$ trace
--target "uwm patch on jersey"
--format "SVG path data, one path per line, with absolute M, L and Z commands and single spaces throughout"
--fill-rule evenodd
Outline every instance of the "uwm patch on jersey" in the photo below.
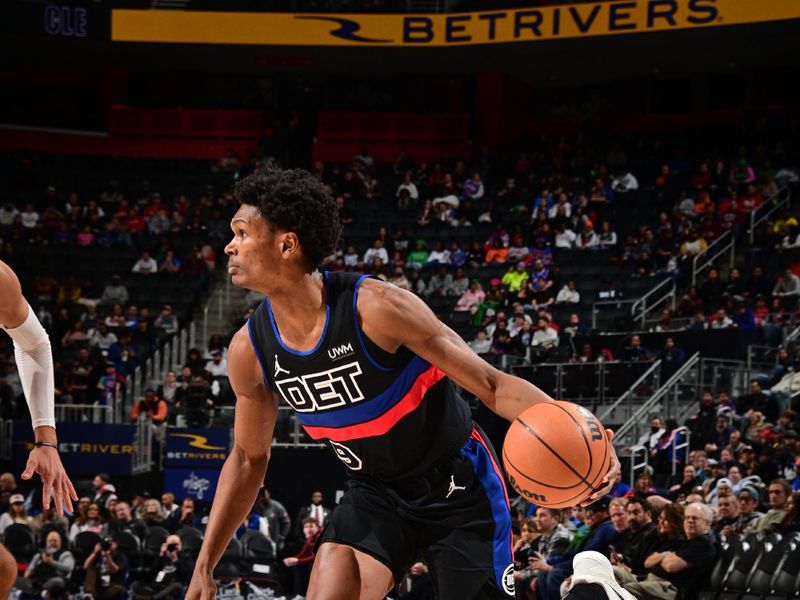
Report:
M 362 370 L 358 362 L 354 361 L 328 370 L 277 380 L 275 384 L 282 398 L 297 412 L 309 412 L 322 411 L 353 404 L 360 401 L 365 397 L 358 384 L 358 376 L 362 375 Z
M 349 470 L 389 477 L 425 471 L 433 461 L 451 453 L 463 444 L 471 429 L 471 417 L 468 405 L 455 393 L 455 388 L 440 369 L 404 348 L 392 354 L 379 348 L 364 335 L 357 318 L 358 289 L 365 276 L 347 273 L 327 273 L 324 278 L 326 305 L 326 322 L 320 338 L 310 351 L 299 351 L 288 347 L 283 341 L 268 299 L 253 312 L 248 323 L 250 337 L 262 368 L 265 382 L 274 394 L 294 410 L 298 422 L 312 439 L 327 443 Z

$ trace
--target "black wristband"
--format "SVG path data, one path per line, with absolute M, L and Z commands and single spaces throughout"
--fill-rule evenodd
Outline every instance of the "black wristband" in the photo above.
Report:
M 55 449 L 58 450 L 58 448 L 57 444 L 50 443 L 48 442 L 38 441 L 34 443 L 35 448 L 36 447 L 50 447 Z

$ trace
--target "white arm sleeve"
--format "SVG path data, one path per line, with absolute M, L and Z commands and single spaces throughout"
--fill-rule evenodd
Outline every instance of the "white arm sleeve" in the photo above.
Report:
M 10 335 L 14 342 L 15 358 L 23 389 L 30 411 L 33 427 L 46 426 L 55 427 L 54 408 L 54 381 L 53 364 L 50 340 L 47 333 L 38 320 L 32 308 L 28 304 L 28 316 L 20 326 L 10 329 L 0 326 Z

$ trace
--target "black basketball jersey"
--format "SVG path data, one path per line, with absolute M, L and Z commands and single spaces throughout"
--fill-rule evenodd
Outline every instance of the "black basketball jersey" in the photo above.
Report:
M 383 351 L 365 336 L 358 321 L 356 308 L 359 285 L 369 276 L 349 273 L 325 273 L 326 319 L 324 330 L 317 345 L 308 352 L 293 351 L 283 343 L 267 298 L 254 312 L 248 322 L 248 329 L 268 387 L 293 408 L 299 422 L 312 439 L 326 443 L 354 474 L 362 473 L 388 481 L 403 479 L 424 473 L 460 448 L 470 434 L 472 425 L 469 407 L 457 394 L 454 385 L 441 370 L 404 348 L 393 354 Z

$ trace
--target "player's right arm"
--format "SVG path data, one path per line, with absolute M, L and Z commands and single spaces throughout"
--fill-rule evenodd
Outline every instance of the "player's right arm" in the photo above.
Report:
M 187 595 L 185 600 L 214 600 L 216 591 L 212 573 L 236 530 L 250 512 L 257 494 L 262 486 L 269 458 L 273 431 L 277 415 L 277 407 L 272 394 L 266 386 L 246 325 L 234 335 L 228 350 L 228 373 L 230 382 L 236 397 L 233 449 L 222 469 L 204 538 Z

